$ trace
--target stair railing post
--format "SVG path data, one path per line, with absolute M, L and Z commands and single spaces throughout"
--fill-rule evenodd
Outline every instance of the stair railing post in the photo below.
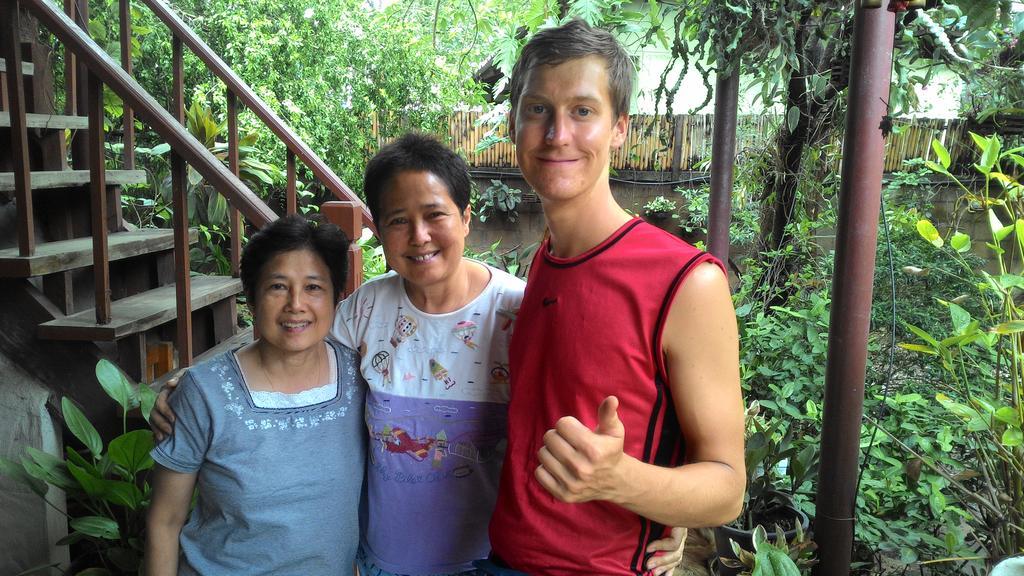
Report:
M 343 295 L 347 296 L 353 292 L 361 285 L 363 275 L 362 250 L 356 241 L 361 237 L 363 224 L 362 215 L 362 207 L 354 202 L 344 201 L 329 201 L 321 205 L 320 212 L 328 221 L 339 226 L 345 234 L 351 241 L 348 251 L 348 272 L 344 288 Z
M 185 161 L 176 151 L 172 150 L 171 155 L 175 273 L 176 278 L 177 342 L 179 368 L 191 366 L 193 357 L 191 334 L 192 330 L 190 286 L 189 223 L 187 188 L 187 167 Z M 180 123 L 185 124 L 183 61 L 183 46 L 180 38 L 175 34 L 172 41 L 172 64 L 173 74 L 172 97 L 172 112 Z
M 130 75 L 132 74 L 132 58 L 131 54 L 132 22 L 130 0 L 119 0 L 120 40 L 122 68 Z M 128 103 L 123 104 L 123 169 L 132 171 L 135 167 L 135 147 L 134 112 Z
M 287 171 L 286 206 L 286 213 L 289 215 L 297 213 L 297 197 L 296 174 L 296 163 L 295 154 L 289 149 L 287 152 L 287 157 L 286 161 Z
M 238 120 L 237 97 L 229 87 L 226 93 L 227 99 L 228 121 L 228 151 L 229 169 L 237 178 L 240 174 L 240 161 L 238 127 Z M 232 276 L 238 277 L 240 272 L 241 240 L 242 230 L 241 214 L 238 209 L 232 205 L 230 209 L 230 243 Z
M 73 73 L 76 79 L 74 94 L 76 111 L 84 111 L 89 109 L 88 83 L 89 71 L 85 63 L 80 59 L 76 58 Z M 89 160 L 88 139 L 77 137 L 72 140 L 72 164 L 75 169 L 89 169 Z M 74 16 L 74 21 L 88 36 L 89 32 L 89 3 L 84 0 L 72 0 Z
M 65 115 L 73 116 L 77 114 L 77 72 L 76 57 L 73 51 L 64 46 L 64 70 L 65 104 L 64 111 Z M 64 11 L 72 20 L 77 21 L 76 17 L 75 0 L 64 0 Z
M 88 134 L 90 174 L 92 238 L 93 240 L 93 269 L 95 288 L 95 314 L 97 324 L 109 324 L 111 320 L 111 297 L 109 267 L 107 208 L 107 196 L 105 176 L 105 153 L 103 84 L 97 75 L 89 74 L 87 92 L 89 104 L 88 109 L 89 129 Z
M 4 2 L 0 12 L 6 24 L 0 26 L 0 50 L 7 63 L 8 89 L 8 107 L 11 124 L 11 143 L 17 212 L 19 255 L 24 256 L 33 256 L 35 248 L 34 224 L 26 116 L 26 109 L 20 33 L 19 4 L 17 0 Z

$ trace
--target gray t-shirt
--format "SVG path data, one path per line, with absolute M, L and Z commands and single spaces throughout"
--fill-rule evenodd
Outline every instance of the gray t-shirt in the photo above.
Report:
M 198 472 L 198 496 L 195 508 L 181 532 L 179 574 L 316 575 L 351 574 L 359 538 L 359 505 L 365 466 L 366 431 L 362 416 L 365 385 L 358 371 L 359 357 L 355 351 L 331 342 L 338 365 L 337 393 L 328 401 L 296 408 L 258 408 L 253 402 L 232 352 L 189 369 L 169 401 L 176 415 L 175 433 L 152 449 L 153 459 L 167 468 L 184 473 Z

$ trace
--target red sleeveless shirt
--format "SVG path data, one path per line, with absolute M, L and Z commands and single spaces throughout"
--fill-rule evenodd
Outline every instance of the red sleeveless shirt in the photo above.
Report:
M 502 472 L 497 505 L 489 527 L 493 551 L 513 568 L 532 574 L 645 574 L 646 545 L 667 533 L 666 528 L 610 502 L 562 503 L 549 494 L 533 477 L 544 434 L 562 416 L 573 415 L 592 430 L 596 425 L 598 405 L 609 395 L 616 395 L 620 403 L 618 413 L 625 426 L 625 452 L 642 461 L 669 467 L 683 464 L 684 447 L 666 375 L 661 343 L 662 328 L 670 304 L 687 274 L 702 262 L 722 263 L 666 232 L 634 218 L 598 246 L 572 259 L 552 257 L 546 240 L 536 253 L 510 345 L 511 385 L 509 412 L 509 442 Z

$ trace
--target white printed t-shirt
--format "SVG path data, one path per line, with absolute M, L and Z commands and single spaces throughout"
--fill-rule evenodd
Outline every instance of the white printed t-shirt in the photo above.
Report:
M 512 275 L 489 266 L 490 280 L 482 293 L 462 309 L 441 315 L 422 312 L 409 301 L 401 278 L 394 271 L 366 283 L 338 306 L 331 336 L 361 353 L 361 372 L 368 385 L 365 415 L 369 436 L 367 477 L 368 501 L 363 546 L 372 563 L 390 572 L 415 575 L 455 572 L 472 569 L 471 561 L 486 557 L 490 549 L 487 527 L 496 500 L 498 480 L 507 440 L 507 405 L 509 398 L 508 344 L 525 283 Z

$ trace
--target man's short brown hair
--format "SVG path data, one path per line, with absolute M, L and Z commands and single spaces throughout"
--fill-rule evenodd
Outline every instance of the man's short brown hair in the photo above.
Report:
M 574 19 L 561 26 L 540 31 L 525 45 L 511 75 L 510 90 L 511 107 L 514 112 L 520 98 L 527 73 L 539 65 L 558 65 L 570 60 L 594 56 L 602 58 L 607 64 L 609 89 L 616 119 L 623 114 L 628 115 L 633 88 L 635 70 L 627 52 L 609 31 L 592 27 L 580 19 Z

